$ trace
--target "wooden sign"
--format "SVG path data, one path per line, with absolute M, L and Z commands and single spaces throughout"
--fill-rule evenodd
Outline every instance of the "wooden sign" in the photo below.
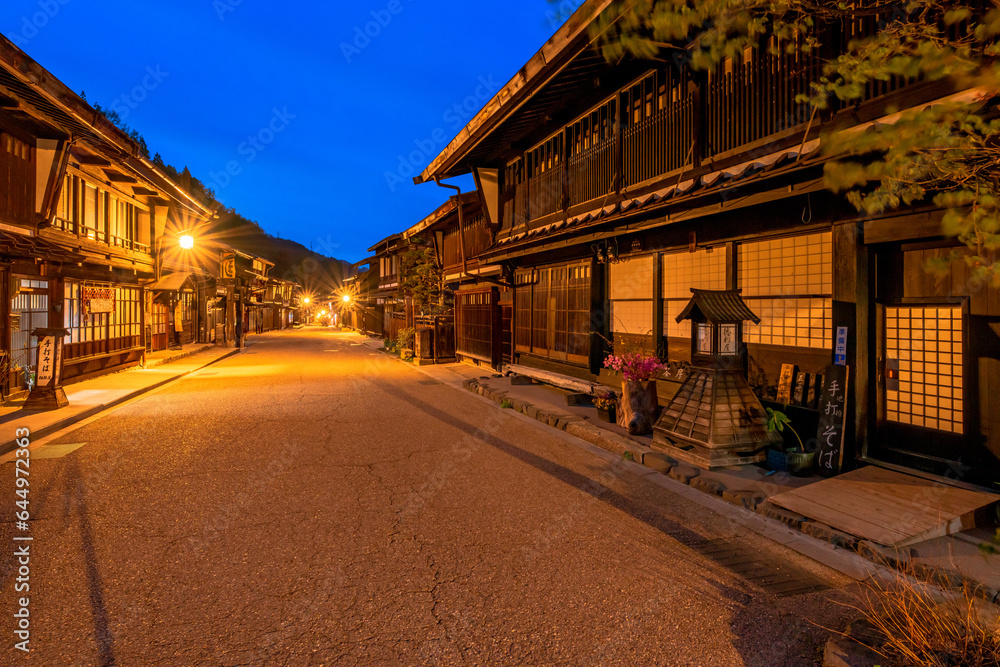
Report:
M 801 372 L 797 374 L 794 384 L 794 389 L 792 399 L 792 403 L 800 406 L 804 405 L 806 397 L 806 387 L 807 383 L 812 376 L 807 373 Z
M 111 313 L 115 311 L 115 301 L 112 299 L 91 299 L 89 302 L 89 313 Z
M 223 279 L 235 279 L 236 275 L 236 265 L 235 255 L 231 254 L 223 254 L 220 264 L 220 277 Z
M 805 407 L 812 409 L 817 409 L 819 395 L 821 394 L 823 386 L 823 375 L 819 374 L 814 374 L 810 376 L 810 380 L 808 384 L 808 389 Z
M 781 368 L 781 372 L 778 383 L 777 398 L 777 402 L 786 405 L 791 404 L 793 384 L 795 373 L 795 366 L 792 364 L 783 364 Z
M 10 313 L 10 327 L 11 331 L 20 331 L 21 315 L 20 313 Z
M 849 391 L 849 367 L 834 365 L 827 368 L 818 407 L 820 416 L 817 432 L 817 442 L 816 465 L 820 474 L 826 476 L 838 475 L 842 470 L 844 455 L 843 447 L 847 416 L 847 399 Z
M 38 387 L 54 387 L 58 385 L 61 378 L 62 354 L 63 347 L 61 339 L 53 336 L 45 336 L 38 342 L 38 363 L 36 383 Z
M 87 305 L 89 313 L 112 313 L 116 311 L 115 292 L 114 288 L 90 287 L 84 287 L 82 296 Z

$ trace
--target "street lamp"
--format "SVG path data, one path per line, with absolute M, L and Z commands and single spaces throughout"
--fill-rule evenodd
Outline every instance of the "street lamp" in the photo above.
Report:
M 307 297 L 303 299 L 303 303 L 306 305 L 307 305 L 311 302 L 310 298 Z
M 348 294 L 344 294 L 346 295 L 343 295 L 342 299 L 344 303 L 350 303 L 352 297 Z
M 164 242 L 167 237 L 167 233 L 156 238 L 154 245 L 154 272 L 156 281 L 160 279 L 162 270 L 164 249 Z M 193 248 L 194 244 L 194 237 L 189 234 L 183 234 L 178 239 L 178 243 L 181 248 L 185 250 L 189 250 Z

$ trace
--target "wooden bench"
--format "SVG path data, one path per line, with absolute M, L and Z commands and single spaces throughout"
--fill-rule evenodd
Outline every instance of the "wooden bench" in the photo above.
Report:
M 593 396 L 603 395 L 609 393 L 611 389 L 601 384 L 552 372 L 515 364 L 504 365 L 504 375 L 514 374 L 526 376 L 538 381 L 577 393 L 587 394 Z

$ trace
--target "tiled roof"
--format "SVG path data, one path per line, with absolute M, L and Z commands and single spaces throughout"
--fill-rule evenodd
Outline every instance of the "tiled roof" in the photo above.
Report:
M 747 306 L 740 295 L 740 290 L 704 290 L 692 288 L 691 291 L 694 295 L 682 312 L 675 318 L 678 323 L 690 318 L 695 309 L 699 310 L 708 322 L 717 323 L 751 321 L 755 324 L 759 324 L 761 320 Z
M 50 241 L 36 236 L 28 236 L 0 231 L 0 257 L 32 259 L 36 258 L 51 261 L 77 264 L 84 261 L 85 257 Z
M 595 224 L 614 215 L 674 201 L 678 201 L 722 190 L 735 181 L 743 181 L 772 174 L 786 167 L 790 167 L 805 156 L 815 153 L 820 148 L 820 139 L 815 139 L 795 148 L 780 151 L 698 177 L 685 180 L 653 192 L 649 192 L 575 216 L 498 240 L 492 248 L 497 249 L 531 239 L 549 235 L 561 230 Z

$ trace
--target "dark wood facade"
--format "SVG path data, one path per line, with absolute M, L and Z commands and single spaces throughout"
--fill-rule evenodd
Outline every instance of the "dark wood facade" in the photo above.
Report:
M 495 240 L 479 257 L 481 265 L 501 266 L 513 283 L 513 355 L 517 362 L 589 379 L 608 377 L 602 366 L 610 338 L 678 362 L 690 361 L 690 336 L 674 320 L 692 289 L 738 289 L 762 322 L 744 329 L 749 378 L 762 399 L 775 392 L 781 364 L 795 364 L 802 373 L 821 374 L 831 362 L 836 328 L 847 327 L 853 381 L 848 434 L 850 459 L 875 461 L 993 488 L 1000 477 L 1000 435 L 993 422 L 1000 400 L 1000 365 L 993 364 L 998 309 L 992 288 L 970 282 L 957 263 L 947 281 L 927 274 L 925 259 L 944 250 L 939 211 L 922 209 L 876 218 L 859 216 L 844 200 L 823 189 L 820 138 L 827 128 L 859 127 L 892 111 L 957 93 L 946 86 L 898 80 L 873 83 L 860 104 L 816 114 L 796 99 L 840 40 L 876 31 L 880 16 L 871 15 L 833 27 L 826 51 L 810 56 L 771 53 L 765 42 L 704 75 L 669 63 L 606 62 L 590 48 L 585 26 L 602 4 L 588 1 L 555 36 L 429 166 L 418 180 L 427 181 L 473 172 L 479 182 L 484 219 Z M 477 331 L 487 299 L 470 297 L 469 332 Z M 900 385 L 886 384 L 885 363 L 899 364 Z M 660 393 L 670 395 L 677 386 L 665 381 Z

